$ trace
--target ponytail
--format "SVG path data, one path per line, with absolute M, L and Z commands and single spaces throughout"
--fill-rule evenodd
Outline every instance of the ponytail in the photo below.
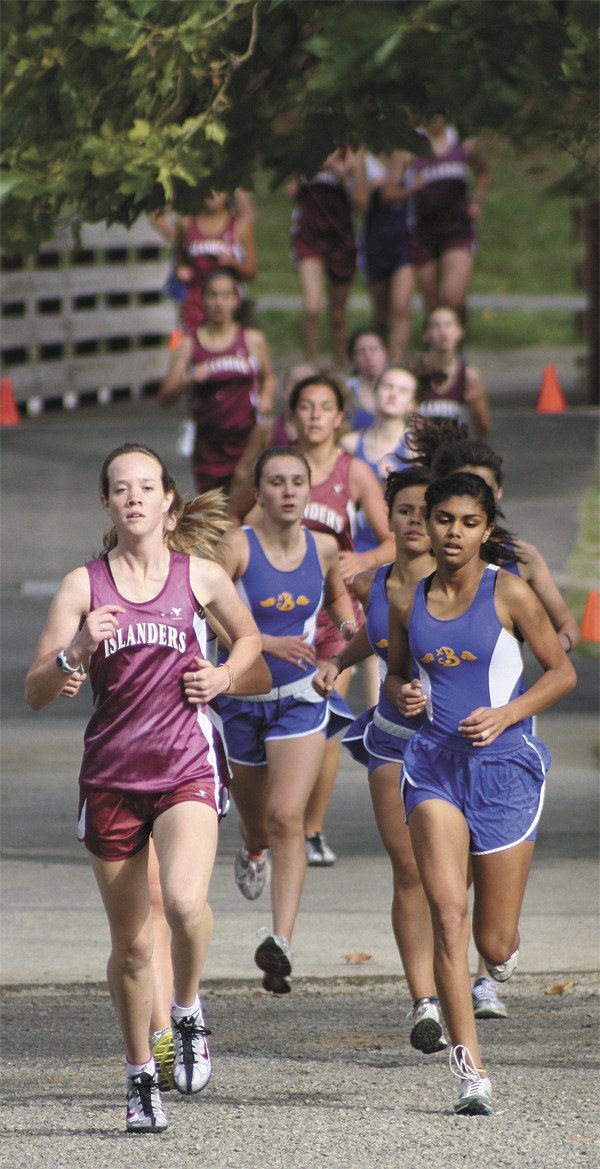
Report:
M 232 525 L 227 515 L 227 497 L 222 488 L 214 488 L 188 501 L 184 501 L 177 488 L 167 518 L 166 543 L 170 549 L 220 562 L 222 558 L 220 546 L 223 537 Z

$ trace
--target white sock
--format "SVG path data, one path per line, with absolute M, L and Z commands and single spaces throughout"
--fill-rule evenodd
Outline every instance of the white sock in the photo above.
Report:
M 194 1001 L 190 1006 L 181 1006 L 174 1001 L 171 1008 L 171 1014 L 174 1019 L 181 1020 L 182 1018 L 197 1014 L 200 1008 L 200 1002 L 197 994 Z
M 125 1066 L 127 1077 L 130 1078 L 145 1073 L 152 1075 L 154 1075 L 156 1070 L 154 1058 L 151 1056 L 147 1062 L 140 1064 L 131 1063 L 126 1056 L 125 1059 Z

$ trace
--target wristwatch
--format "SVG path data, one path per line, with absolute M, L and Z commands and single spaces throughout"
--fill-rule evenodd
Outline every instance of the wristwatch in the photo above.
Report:
M 72 675 L 76 673 L 84 674 L 85 671 L 82 663 L 75 667 L 71 666 L 66 657 L 66 650 L 62 650 L 56 657 L 56 665 L 65 675 Z

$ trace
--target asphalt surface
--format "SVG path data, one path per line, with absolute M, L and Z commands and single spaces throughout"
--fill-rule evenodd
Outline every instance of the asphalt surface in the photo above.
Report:
M 123 1075 L 117 1058 L 112 1010 L 105 988 L 12 989 L 5 994 L 3 1017 L 6 1032 L 3 1088 L 5 1165 L 11 1169 L 106 1167 L 110 1169 L 188 1169 L 323 1169 L 416 1169 L 489 1165 L 499 1169 L 564 1169 L 597 1164 L 597 1083 L 594 1066 L 598 998 L 590 976 L 582 976 L 570 993 L 549 995 L 553 980 L 521 975 L 505 994 L 511 1016 L 502 1022 L 483 1022 L 480 1028 L 492 1071 L 497 1108 L 491 1118 L 452 1116 L 455 1086 L 444 1055 L 425 1057 L 409 1048 L 403 1002 L 396 980 L 360 979 L 302 980 L 284 1000 L 274 1000 L 243 984 L 212 984 L 207 992 L 215 1072 L 200 1097 L 164 1096 L 170 1127 L 162 1136 L 128 1137 L 124 1131 Z
M 258 927 L 269 923 L 268 901 L 244 902 L 233 885 L 232 860 L 238 840 L 236 812 L 224 823 L 210 897 L 217 921 L 203 986 L 215 1071 L 200 1099 L 165 1098 L 171 1126 L 159 1139 L 126 1137 L 120 1040 L 103 979 L 109 934 L 86 858 L 74 837 L 77 773 L 87 705 L 62 702 L 38 716 L 27 711 L 22 698 L 23 675 L 40 632 L 54 582 L 99 548 L 103 524 L 96 497 L 96 475 L 106 452 L 125 439 L 141 439 L 160 450 L 186 490 L 191 486 L 187 467 L 175 453 L 176 416 L 161 414 L 152 401 L 43 417 L 2 432 L 3 660 L 2 906 L 4 1163 L 12 1168 L 188 1164 L 209 1169 L 249 1166 L 411 1167 L 471 1164 L 484 1158 L 499 1167 L 521 1165 L 539 1169 L 597 1163 L 598 912 L 597 657 L 575 654 L 579 688 L 539 722 L 554 757 L 546 807 L 522 918 L 522 962 L 504 993 L 510 1017 L 480 1024 L 483 1051 L 493 1079 L 495 1110 L 492 1118 L 454 1118 L 455 1085 L 444 1056 L 422 1057 L 408 1046 L 408 997 L 389 923 L 390 872 L 373 823 L 364 772 L 345 758 L 326 825 L 339 859 L 330 871 L 309 870 L 294 942 L 293 992 L 283 1000 L 263 995 L 252 959 Z M 505 455 L 507 522 L 541 549 L 564 588 L 572 584 L 569 564 L 584 495 L 593 481 L 598 416 L 582 402 L 574 354 L 556 356 L 570 408 L 562 415 L 539 416 L 534 408 L 545 355 L 520 353 L 484 369 L 493 409 L 493 444 Z M 362 700 L 359 679 L 351 692 L 357 708 Z

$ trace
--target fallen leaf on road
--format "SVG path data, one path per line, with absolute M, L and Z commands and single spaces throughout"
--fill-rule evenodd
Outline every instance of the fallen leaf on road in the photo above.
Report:
M 570 991 L 575 985 L 574 979 L 570 978 L 562 983 L 557 983 L 541 992 L 545 995 L 559 995 Z

